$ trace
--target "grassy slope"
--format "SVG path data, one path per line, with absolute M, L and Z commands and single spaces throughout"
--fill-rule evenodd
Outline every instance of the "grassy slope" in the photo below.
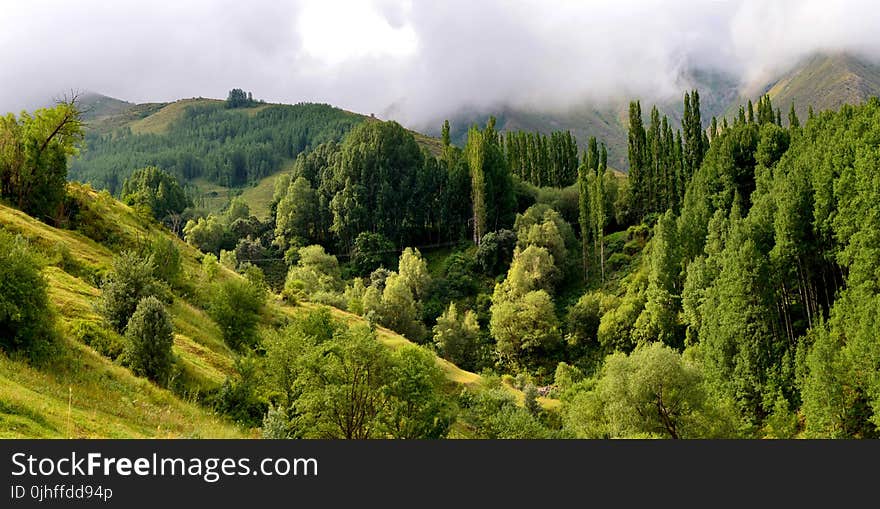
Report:
M 63 337 L 59 357 L 45 366 L 34 367 L 22 361 L 0 354 L 0 437 L 238 437 L 250 434 L 142 379 L 70 337 L 67 330 L 75 320 L 99 321 L 93 306 L 101 292 L 89 282 L 50 264 L 44 271 Z M 222 341 L 218 330 L 202 311 L 178 298 L 171 308 L 176 333 L 174 349 L 186 373 L 197 385 L 208 387 L 222 383 L 232 366 L 232 354 Z M 65 245 L 73 259 L 97 274 L 108 270 L 113 254 L 109 249 L 78 233 L 52 228 L 14 209 L 0 205 L 0 226 L 28 238 L 37 247 L 49 253 L 57 245 Z M 156 227 L 144 227 L 131 209 L 108 197 L 85 188 L 74 187 L 99 204 L 101 211 L 112 216 L 115 223 L 125 235 L 144 238 L 161 233 Z M 192 273 L 197 269 L 196 251 L 180 242 L 185 270 Z
M 34 367 L 24 361 L 0 354 L 0 437 L 235 437 L 256 435 L 253 430 L 241 430 L 204 409 L 142 379 L 71 337 L 68 331 L 75 320 L 99 321 L 94 306 L 101 292 L 87 277 L 77 277 L 50 263 L 44 271 L 63 338 L 60 356 L 45 366 Z M 216 387 L 231 373 L 234 356 L 222 340 L 220 332 L 203 311 L 185 299 L 177 297 L 170 308 L 175 330 L 174 352 L 192 384 L 205 388 Z M 101 274 L 108 270 L 114 253 L 108 248 L 77 232 L 53 228 L 7 206 L 0 205 L 0 227 L 25 236 L 50 259 L 55 246 L 63 245 L 85 271 L 69 271 Z M 70 191 L 85 197 L 114 226 L 129 246 L 166 233 L 157 226 L 145 224 L 132 209 L 111 198 L 88 187 L 73 184 Z M 438 358 L 437 362 L 452 382 L 476 389 L 482 385 L 481 377 Z M 198 274 L 200 253 L 190 246 L 176 239 L 181 252 L 184 274 Z M 270 314 L 294 315 L 314 306 L 306 303 L 294 309 L 277 299 L 270 299 Z M 394 332 L 380 328 L 378 334 L 381 341 L 390 347 L 399 347 L 409 341 Z M 359 321 L 363 319 L 340 310 L 333 310 L 334 315 L 348 322 Z M 558 407 L 557 400 L 541 399 L 546 408 Z M 224 277 L 237 277 L 224 269 Z M 520 401 L 523 394 L 511 389 Z
M 816 112 L 839 109 L 843 104 L 859 104 L 871 97 L 880 95 L 880 67 L 850 55 L 839 53 L 815 55 L 803 61 L 786 74 L 759 89 L 756 93 L 740 97 L 730 105 L 724 116 L 730 119 L 735 117 L 740 105 L 745 105 L 750 98 L 754 103 L 765 93 L 769 94 L 775 108 L 781 109 L 784 125 L 787 125 L 788 110 L 793 102 L 802 124 L 806 119 L 809 106 L 812 105 Z

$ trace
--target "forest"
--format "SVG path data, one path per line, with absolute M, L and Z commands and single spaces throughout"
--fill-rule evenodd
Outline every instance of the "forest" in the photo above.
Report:
M 628 174 L 608 168 L 606 145 L 594 137 L 579 143 L 571 133 L 498 132 L 494 118 L 470 127 L 463 147 L 451 144 L 448 121 L 442 128 L 439 154 L 425 149 L 411 131 L 392 121 L 366 120 L 325 105 L 267 106 L 236 88 L 225 104 L 191 107 L 162 134 L 133 134 L 129 128 L 100 134 L 84 129 L 74 102 L 0 120 L 0 196 L 6 204 L 56 227 L 77 231 L 114 251 L 112 265 L 87 277 L 100 289 L 95 304 L 99 317 L 77 336 L 118 364 L 242 426 L 273 438 L 878 438 L 880 423 L 880 99 L 799 118 L 792 103 L 786 117 L 767 95 L 744 105 L 730 118 L 702 119 L 699 91 L 684 93 L 681 127 L 652 107 L 644 120 L 640 100 L 628 106 Z M 26 355 L 37 365 L 52 354 L 53 307 L 42 272 L 51 257 L 19 235 L 0 227 L 0 345 L 7 355 Z M 179 322 L 169 314 L 178 300 L 205 312 L 235 360 L 222 385 L 199 388 L 172 351 Z M 269 218 L 257 218 L 240 196 L 218 213 L 196 208 L 186 186 L 196 177 L 237 187 L 278 172 L 286 160 L 293 162 L 275 178 Z M 166 233 L 145 242 L 103 223 L 93 204 L 66 184 L 67 178 L 102 188 L 130 207 L 142 222 Z M 445 378 L 436 357 L 483 378 L 481 389 L 457 386 Z M 389 350 L 379 339 L 387 330 L 416 344 Z M 83 261 L 67 260 L 71 273 L 83 275 Z M 237 109 L 266 106 L 251 116 Z M 192 247 L 198 262 L 182 262 Z

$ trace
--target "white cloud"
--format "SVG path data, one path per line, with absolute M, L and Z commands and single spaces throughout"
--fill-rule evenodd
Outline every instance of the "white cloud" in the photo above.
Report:
M 481 0 L 259 0 L 131 1 L 117 0 L 4 0 L 0 21 L 0 111 L 35 105 L 68 88 L 90 89 L 133 101 L 161 101 L 200 95 L 222 97 L 232 87 L 242 87 L 269 101 L 320 101 L 367 113 L 388 113 L 408 123 L 429 122 L 462 108 L 502 104 L 562 109 L 581 102 L 635 96 L 651 99 L 679 93 L 680 70 L 688 66 L 709 66 L 734 72 L 753 81 L 785 67 L 816 50 L 845 50 L 880 56 L 880 15 L 870 0 L 689 1 L 679 0 Z

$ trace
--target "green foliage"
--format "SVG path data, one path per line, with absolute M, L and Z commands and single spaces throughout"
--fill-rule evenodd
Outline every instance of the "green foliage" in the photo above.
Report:
M 436 364 L 433 355 L 428 351 L 415 346 L 405 346 L 394 351 L 391 355 L 389 377 L 387 384 L 388 405 L 381 418 L 382 424 L 390 437 L 400 439 L 435 439 L 445 437 L 455 418 L 455 410 L 449 398 L 443 393 L 442 388 L 445 382 L 444 374 Z
M 220 388 L 211 398 L 215 411 L 225 415 L 235 422 L 245 426 L 253 427 L 260 424 L 268 407 L 258 394 L 260 390 L 258 364 L 252 357 L 240 357 L 235 360 L 235 376 L 228 377 Z
M 305 246 L 299 249 L 299 259 L 296 265 L 289 270 L 285 284 L 284 295 L 290 299 L 303 298 L 321 292 L 338 292 L 342 290 L 342 283 L 338 261 L 335 256 L 326 253 L 323 247 L 319 245 Z
M 497 290 L 502 286 L 498 285 L 494 294 L 491 315 L 490 330 L 497 343 L 496 347 L 499 357 L 504 361 L 514 366 L 522 362 L 529 363 L 545 360 L 559 345 L 561 340 L 558 322 L 552 300 L 545 290 L 530 291 L 520 296 L 507 298 Z
M 160 236 L 152 242 L 150 250 L 154 268 L 154 275 L 158 278 L 173 287 L 179 285 L 182 268 L 180 252 L 175 242 L 166 236 Z
M 495 129 L 495 120 L 492 116 L 484 129 L 480 130 L 475 126 L 468 132 L 468 140 L 465 146 L 465 157 L 470 171 L 471 181 L 471 194 L 473 209 L 473 225 L 474 239 L 478 243 L 486 233 L 509 227 L 513 220 L 515 201 L 513 185 L 499 137 Z
M 114 257 L 111 271 L 107 276 L 102 287 L 101 299 L 98 304 L 98 308 L 105 319 L 117 333 L 122 334 L 142 299 L 149 297 L 156 297 L 161 300 L 168 300 L 170 297 L 167 286 L 155 278 L 154 271 L 154 262 L 152 257 L 145 257 L 130 251 L 125 251 Z
M 134 169 L 155 166 L 186 183 L 201 177 L 219 185 L 239 187 L 277 172 L 286 161 L 325 142 L 337 141 L 363 119 L 355 115 L 323 104 L 269 105 L 252 116 L 235 109 L 226 109 L 222 103 L 205 103 L 185 107 L 181 115 L 161 133 L 136 134 L 127 128 L 110 133 L 90 132 L 86 135 L 86 148 L 81 157 L 71 162 L 71 177 L 117 193 L 123 181 Z
M 504 272 L 505 268 L 509 266 L 513 258 L 514 250 L 517 244 L 517 234 L 509 229 L 486 233 L 480 241 L 476 256 L 477 262 L 484 273 L 491 276 L 494 276 Z
M 475 368 L 478 351 L 478 344 L 480 331 L 476 315 L 473 311 L 467 310 L 462 313 L 458 312 L 455 303 L 450 303 L 448 308 L 437 319 L 437 324 L 433 327 L 434 341 L 442 357 L 467 370 Z
M 441 388 L 442 376 L 429 354 L 415 347 L 407 347 L 393 353 L 379 343 L 368 328 L 360 326 L 349 329 L 345 326 L 330 338 L 320 338 L 301 334 L 299 344 L 303 345 L 302 353 L 297 356 L 296 377 L 292 379 L 292 394 L 296 394 L 292 406 L 292 425 L 296 435 L 305 438 L 339 438 L 356 439 L 390 437 L 405 438 L 439 438 L 445 435 L 454 416 Z M 361 395 L 352 399 L 351 394 Z
M 253 99 L 252 93 L 250 92 L 245 93 L 242 89 L 235 88 L 229 91 L 225 104 L 225 107 L 229 109 L 247 107 L 252 107 L 259 103 Z
M 547 135 L 517 131 L 505 133 L 501 142 L 506 160 L 512 174 L 536 186 L 565 187 L 575 182 L 578 165 L 578 145 L 570 131 L 557 131 Z
M 80 319 L 75 319 L 69 326 L 69 333 L 75 339 L 91 347 L 99 353 L 104 356 L 114 360 L 120 357 L 123 353 L 126 346 L 123 337 L 112 331 L 104 328 L 100 324 L 90 320 Z
M 19 209 L 41 220 L 58 218 L 61 206 L 66 195 L 67 169 L 67 158 L 76 154 L 85 133 L 75 99 L 62 103 L 52 108 L 41 108 L 30 114 L 24 111 L 17 119 L 12 113 L 0 118 L 0 197 L 8 200 Z
M 319 218 L 317 195 L 308 180 L 301 176 L 292 181 L 277 203 L 276 212 L 275 235 L 276 242 L 283 248 L 302 245 L 318 238 Z
M 18 236 L 14 237 L 0 228 L 0 347 L 8 352 L 23 351 L 37 359 L 47 352 L 56 336 L 53 313 L 50 307 L 47 292 L 47 281 L 41 273 L 42 266 L 40 260 L 24 239 Z
M 351 255 L 351 262 L 357 275 L 365 276 L 369 274 L 380 267 L 390 267 L 393 262 L 393 254 L 395 251 L 395 246 L 389 240 L 379 233 L 361 232 L 355 239 Z
M 703 385 L 699 367 L 693 365 L 668 346 L 656 342 L 637 347 L 630 355 L 615 353 L 607 358 L 601 374 L 592 387 L 576 395 L 566 407 L 564 417 L 565 427 L 581 438 L 665 437 L 670 438 L 710 438 L 722 427 L 729 437 L 735 428 L 735 418 L 723 413 L 708 397 Z
M 499 379 L 490 379 L 486 381 L 487 388 L 475 393 L 463 391 L 460 397 L 460 405 L 462 409 L 462 419 L 472 430 L 476 438 L 491 439 L 529 439 L 552 438 L 555 434 L 537 418 L 524 408 L 517 405 L 512 394 L 502 386 Z
M 225 342 L 233 349 L 242 350 L 255 344 L 257 340 L 256 328 L 266 300 L 266 288 L 250 280 L 239 278 L 234 278 L 213 284 L 210 288 L 208 313 L 220 328 Z
M 151 166 L 136 171 L 124 181 L 121 192 L 122 202 L 137 207 L 144 207 L 149 210 L 154 218 L 161 221 L 172 215 L 179 215 L 188 207 L 192 206 L 192 201 L 186 194 L 175 177 L 155 167 Z
M 173 330 L 171 321 L 162 303 L 153 296 L 141 298 L 125 330 L 125 359 L 131 369 L 135 374 L 146 377 L 162 385 L 167 383 L 173 360 L 172 350 L 173 342 Z

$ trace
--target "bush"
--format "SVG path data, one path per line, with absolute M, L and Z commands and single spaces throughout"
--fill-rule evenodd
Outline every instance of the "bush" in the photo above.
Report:
M 120 333 L 124 333 L 126 326 L 134 313 L 141 300 L 147 297 L 155 297 L 161 300 L 169 300 L 170 296 L 167 288 L 155 279 L 152 257 L 144 258 L 133 252 L 123 252 L 114 259 L 112 270 L 102 287 L 102 296 L 98 306 L 99 310 L 114 330 Z
M 181 257 L 180 252 L 174 241 L 169 238 L 163 236 L 158 238 L 152 243 L 150 251 L 152 256 L 154 271 L 154 276 L 172 286 L 178 285 L 181 271 Z
M 612 272 L 618 271 L 628 266 L 631 262 L 631 258 L 624 254 L 620 253 L 616 253 L 609 257 L 606 261 L 606 268 Z
M 220 328 L 226 343 L 233 349 L 238 349 L 255 344 L 256 338 L 255 330 L 266 298 L 265 288 L 248 280 L 236 278 L 214 285 L 209 300 L 210 302 L 208 312 Z
M 215 410 L 229 417 L 236 422 L 249 427 L 259 426 L 268 407 L 257 395 L 258 380 L 256 364 L 250 358 L 243 358 L 235 362 L 236 377 L 226 379 L 214 398 L 213 406 Z
M 517 237 L 516 233 L 510 230 L 499 230 L 499 231 L 487 233 L 481 240 L 476 256 L 477 262 L 485 274 L 492 276 L 502 273 L 508 268 L 513 258 L 513 253 L 517 243 Z
M 44 355 L 56 336 L 53 315 L 49 307 L 47 291 L 47 283 L 41 272 L 41 263 L 24 239 L 19 236 L 14 237 L 0 229 L 0 347 L 8 351 L 26 351 L 33 359 Z
M 125 342 L 123 338 L 114 332 L 110 331 L 93 321 L 77 319 L 73 321 L 70 326 L 70 333 L 73 338 L 92 348 L 102 355 L 114 360 L 120 357 L 124 351 L 125 347 Z
M 171 321 L 162 303 L 154 297 L 145 297 L 138 304 L 136 310 L 126 328 L 126 337 L 125 357 L 128 364 L 135 374 L 146 377 L 162 385 L 166 383 L 171 372 L 172 362 L 173 331 Z

